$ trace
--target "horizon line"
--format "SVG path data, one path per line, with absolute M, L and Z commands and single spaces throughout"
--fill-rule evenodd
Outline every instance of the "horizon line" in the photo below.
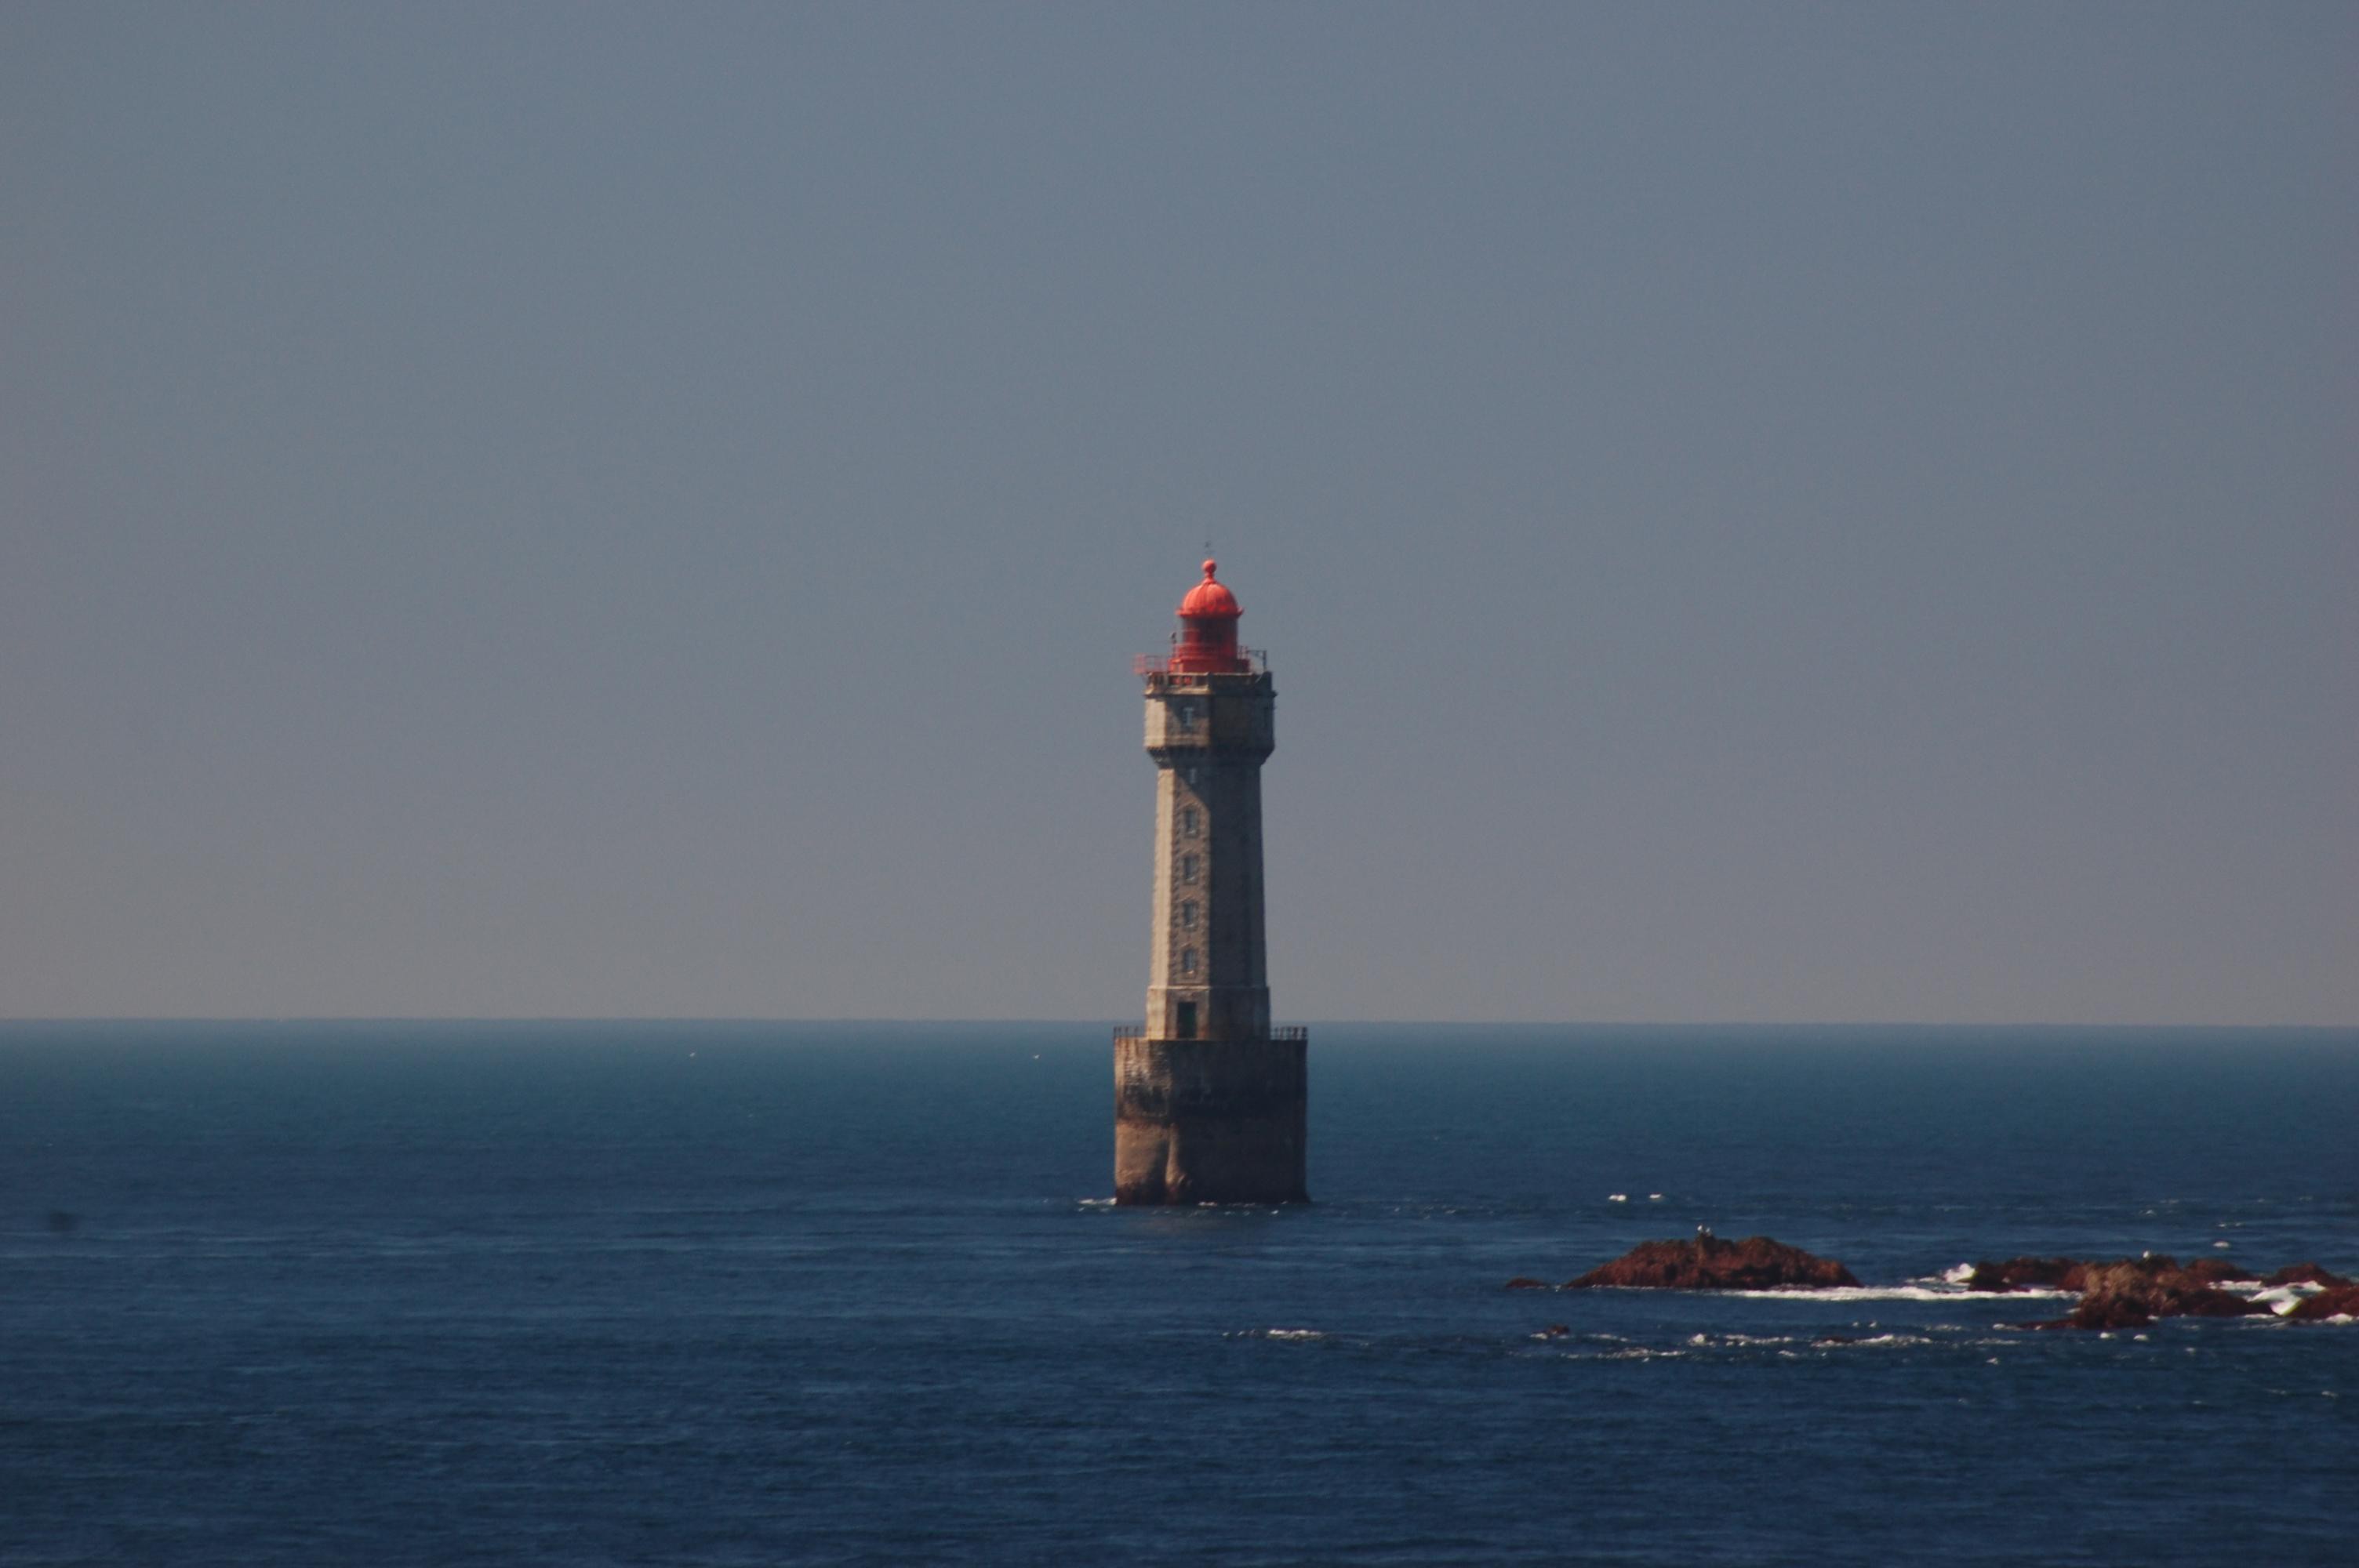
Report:
M 385 1013 L 194 1014 L 91 1014 L 0 1015 L 0 1027 L 37 1024 L 441 1024 L 783 1025 L 871 1026 L 1134 1027 L 1126 1019 L 888 1015 L 645 1014 L 429 1014 Z M 2359 1032 L 2359 1022 L 1990 1020 L 1686 1020 L 1547 1019 L 1543 1020 L 1315 1018 L 1301 1021 L 1310 1028 L 1662 1029 L 2011 1030 L 2121 1030 Z

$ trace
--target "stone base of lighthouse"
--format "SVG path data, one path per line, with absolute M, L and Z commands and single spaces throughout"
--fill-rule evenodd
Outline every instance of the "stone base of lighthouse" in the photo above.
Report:
M 1121 1205 L 1307 1202 L 1306 1164 L 1307 1042 L 1300 1031 L 1288 1030 L 1278 1039 L 1234 1041 L 1167 1039 L 1124 1033 L 1115 1039 L 1115 1199 Z

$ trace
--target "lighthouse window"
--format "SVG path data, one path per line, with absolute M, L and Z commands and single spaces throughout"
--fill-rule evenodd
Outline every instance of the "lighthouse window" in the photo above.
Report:
M 1193 947 L 1183 949 L 1180 957 L 1180 973 L 1184 976 L 1193 976 L 1197 969 L 1197 953 Z
M 1198 880 L 1199 871 L 1199 857 L 1192 852 L 1181 856 L 1180 872 L 1183 882 L 1193 883 Z
M 1180 924 L 1183 930 L 1193 931 L 1197 925 L 1198 905 L 1193 900 L 1182 902 L 1180 907 Z
M 1200 820 L 1198 809 L 1192 806 L 1183 808 L 1181 815 L 1181 829 L 1184 836 L 1194 837 L 1200 832 Z

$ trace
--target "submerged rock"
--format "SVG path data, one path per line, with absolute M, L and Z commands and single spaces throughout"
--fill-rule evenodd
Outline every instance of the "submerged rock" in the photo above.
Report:
M 1504 1288 L 1507 1290 L 1544 1290 L 1552 1288 L 1545 1281 L 1529 1277 L 1518 1276 L 1508 1281 Z
M 1643 1242 L 1623 1257 L 1568 1282 L 1566 1289 L 1609 1287 L 1686 1290 L 1752 1290 L 1794 1287 L 1858 1286 L 1859 1281 L 1842 1264 L 1758 1236 L 1740 1241 L 1722 1240 L 1704 1231 L 1692 1241 L 1662 1240 Z

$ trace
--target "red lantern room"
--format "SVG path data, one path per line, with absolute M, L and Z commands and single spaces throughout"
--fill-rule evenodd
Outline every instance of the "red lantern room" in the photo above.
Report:
M 1247 673 L 1252 665 L 1239 654 L 1236 624 L 1243 612 L 1230 589 L 1215 580 L 1216 562 L 1208 558 L 1202 564 L 1203 580 L 1193 587 L 1180 604 L 1178 611 L 1181 625 L 1169 665 L 1171 674 Z

